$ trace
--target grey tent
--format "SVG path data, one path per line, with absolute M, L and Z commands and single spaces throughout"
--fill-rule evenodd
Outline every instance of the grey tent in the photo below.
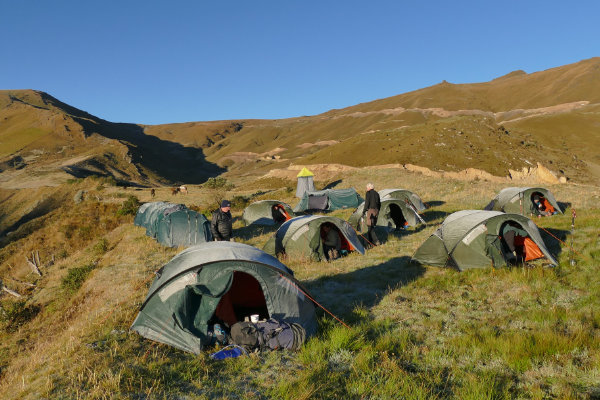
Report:
M 315 310 L 311 300 L 303 293 L 308 293 L 293 276 L 292 272 L 275 258 L 254 247 L 240 243 L 223 241 L 206 243 L 188 248 L 174 257 L 170 262 L 160 269 L 131 328 L 146 338 L 197 354 L 210 342 L 209 327 L 216 322 L 232 325 L 252 314 L 259 314 L 260 318 L 274 318 L 280 321 L 297 323 L 304 327 L 308 336 L 316 332 Z
M 254 224 L 261 225 L 275 225 L 281 223 L 296 216 L 289 205 L 283 202 L 276 200 L 263 200 L 261 201 L 255 202 L 246 207 L 243 213 L 242 217 L 246 225 Z
M 420 218 L 416 211 L 412 207 L 408 205 L 404 199 L 398 199 L 388 198 L 381 200 L 381 206 L 376 226 L 399 229 L 408 226 L 415 226 L 422 223 Z M 364 203 L 363 201 L 349 218 L 350 225 L 358 231 L 364 231 L 367 229 L 365 217 L 363 219 Z
M 483 268 L 491 266 L 499 267 L 508 265 L 505 254 L 506 254 L 500 235 L 505 224 L 511 221 L 516 223 L 527 232 L 529 239 L 533 242 L 532 255 L 537 251 L 554 265 L 558 264 L 546 247 L 535 223 L 525 216 L 514 214 L 506 214 L 498 211 L 464 210 L 449 215 L 435 233 L 428 238 L 417 250 L 412 259 L 419 263 L 442 267 L 454 267 L 460 270 L 475 268 Z
M 538 209 L 534 206 L 533 199 L 535 195 L 541 196 L 546 199 L 549 205 L 558 213 L 563 213 L 552 193 L 547 189 L 539 187 L 527 187 L 523 188 L 517 187 L 510 187 L 501 190 L 498 194 L 484 209 L 489 210 L 501 211 L 509 213 L 516 213 L 524 215 L 540 215 Z
M 353 187 L 346 189 L 329 189 L 318 191 L 306 192 L 298 204 L 293 211 L 298 212 L 309 210 L 330 211 L 339 209 L 352 208 L 358 207 L 358 206 L 363 200 Z
M 210 224 L 204 215 L 188 209 L 185 205 L 160 202 L 144 203 L 139 209 L 134 220 L 135 225 L 146 228 L 146 234 L 155 239 L 164 246 L 172 247 L 183 246 L 189 246 L 209 241 L 212 239 L 210 231 Z
M 265 245 L 263 249 L 269 254 L 276 255 L 285 253 L 289 256 L 299 255 L 317 260 L 321 260 L 325 259 L 322 242 L 321 232 L 321 226 L 326 223 L 330 223 L 334 225 L 339 234 L 343 250 L 352 251 L 357 251 L 364 255 L 365 252 L 364 247 L 359 241 L 355 231 L 347 222 L 335 217 L 316 215 L 314 216 L 303 216 L 297 217 L 283 223 Z
M 296 197 L 301 198 L 303 197 L 305 192 L 315 191 L 314 180 L 314 175 L 311 171 L 304 167 L 297 176 L 297 184 Z
M 380 196 L 381 200 L 388 199 L 398 199 L 407 201 L 414 206 L 417 212 L 422 212 L 427 208 L 420 197 L 415 193 L 411 191 L 404 189 L 384 189 L 378 192 Z

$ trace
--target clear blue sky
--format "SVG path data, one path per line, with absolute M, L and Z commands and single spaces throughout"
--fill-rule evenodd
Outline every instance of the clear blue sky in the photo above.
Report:
M 34 89 L 44 91 L 71 105 L 111 121 L 151 124 L 241 118 L 281 118 L 316 114 L 429 86 L 445 80 L 454 83 L 487 81 L 517 69 L 533 72 L 575 62 L 600 55 L 600 1 L 401 1 L 254 0 L 228 1 L 79 1 L 0 0 L 0 89 Z

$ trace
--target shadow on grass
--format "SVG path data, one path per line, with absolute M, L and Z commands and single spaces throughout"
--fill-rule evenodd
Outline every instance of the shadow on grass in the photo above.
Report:
M 544 228 L 540 227 L 539 230 L 543 240 L 550 253 L 557 258 L 561 253 L 563 249 L 563 246 L 567 247 L 570 231 L 551 228 Z
M 425 204 L 428 208 L 440 206 L 446 203 L 445 201 L 433 200 L 435 201 L 430 201 L 425 203 Z
M 375 306 L 389 291 L 405 285 L 415 280 L 424 274 L 426 270 L 423 266 L 410 263 L 411 257 L 406 256 L 392 258 L 380 264 L 345 273 L 324 277 L 315 280 L 303 282 L 306 287 L 318 301 L 333 312 L 342 314 L 347 317 L 351 315 L 354 307 L 359 304 L 368 308 Z
M 422 213 L 421 216 L 427 223 L 435 221 L 439 219 L 443 219 L 449 215 L 450 214 L 449 212 L 441 211 L 430 210 Z
M 565 213 L 566 210 L 572 206 L 573 205 L 569 202 L 557 202 L 562 212 Z
M 251 224 L 251 225 L 240 228 L 234 230 L 234 237 L 243 239 L 244 240 L 248 240 L 255 237 L 260 236 L 267 233 L 272 233 L 276 232 L 280 225 L 271 225 L 271 226 Z
M 322 190 L 331 189 L 335 187 L 343 181 L 341 179 L 337 179 L 339 180 L 336 180 L 327 184 Z

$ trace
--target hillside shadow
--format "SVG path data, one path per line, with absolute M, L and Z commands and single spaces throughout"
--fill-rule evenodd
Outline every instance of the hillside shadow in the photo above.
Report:
M 201 148 L 187 147 L 175 142 L 164 140 L 154 136 L 145 134 L 142 126 L 128 123 L 114 123 L 95 118 L 72 116 L 83 127 L 85 135 L 89 136 L 95 133 L 105 137 L 119 141 L 128 147 L 130 162 L 143 167 L 170 183 L 184 184 L 199 184 L 226 171 L 226 169 L 207 161 Z M 149 178 L 143 171 L 139 171 L 143 178 Z M 86 172 L 79 170 L 80 174 Z
M 18 220 L 14 223 L 4 229 L 0 230 L 0 238 L 4 238 L 8 233 L 13 232 L 17 230 L 23 225 L 37 218 L 42 217 L 46 215 L 54 210 L 58 207 L 55 200 L 50 197 L 45 199 L 40 202 L 29 212 L 24 215 Z M 10 239 L 18 239 L 14 237 Z
M 440 206 L 446 203 L 445 201 L 441 201 L 433 200 L 435 201 L 430 201 L 425 203 L 425 204 L 428 208 Z
M 405 285 L 417 279 L 424 274 L 426 270 L 423 266 L 410 263 L 411 257 L 407 256 L 393 258 L 385 262 L 372 266 L 345 273 L 319 278 L 315 280 L 302 282 L 303 284 L 320 303 L 334 312 L 349 315 L 357 304 L 370 308 L 378 304 L 389 291 Z
M 563 250 L 563 245 L 568 252 L 569 239 L 570 231 L 566 230 L 557 229 L 551 228 L 542 228 L 540 227 L 539 231 L 546 246 L 552 255 L 554 255 L 557 259 Z M 567 244 L 563 244 L 563 242 Z

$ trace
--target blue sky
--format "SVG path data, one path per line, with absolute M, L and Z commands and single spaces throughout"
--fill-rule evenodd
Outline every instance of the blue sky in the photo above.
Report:
M 243 118 L 282 118 L 316 114 L 414 90 L 441 82 L 463 83 L 487 81 L 517 69 L 533 72 L 575 62 L 600 55 L 600 2 L 596 1 L 455 1 L 293 1 L 289 0 L 223 1 L 78 1 L 0 0 L 0 89 L 33 89 L 45 91 L 62 101 L 110 121 L 149 124 Z

